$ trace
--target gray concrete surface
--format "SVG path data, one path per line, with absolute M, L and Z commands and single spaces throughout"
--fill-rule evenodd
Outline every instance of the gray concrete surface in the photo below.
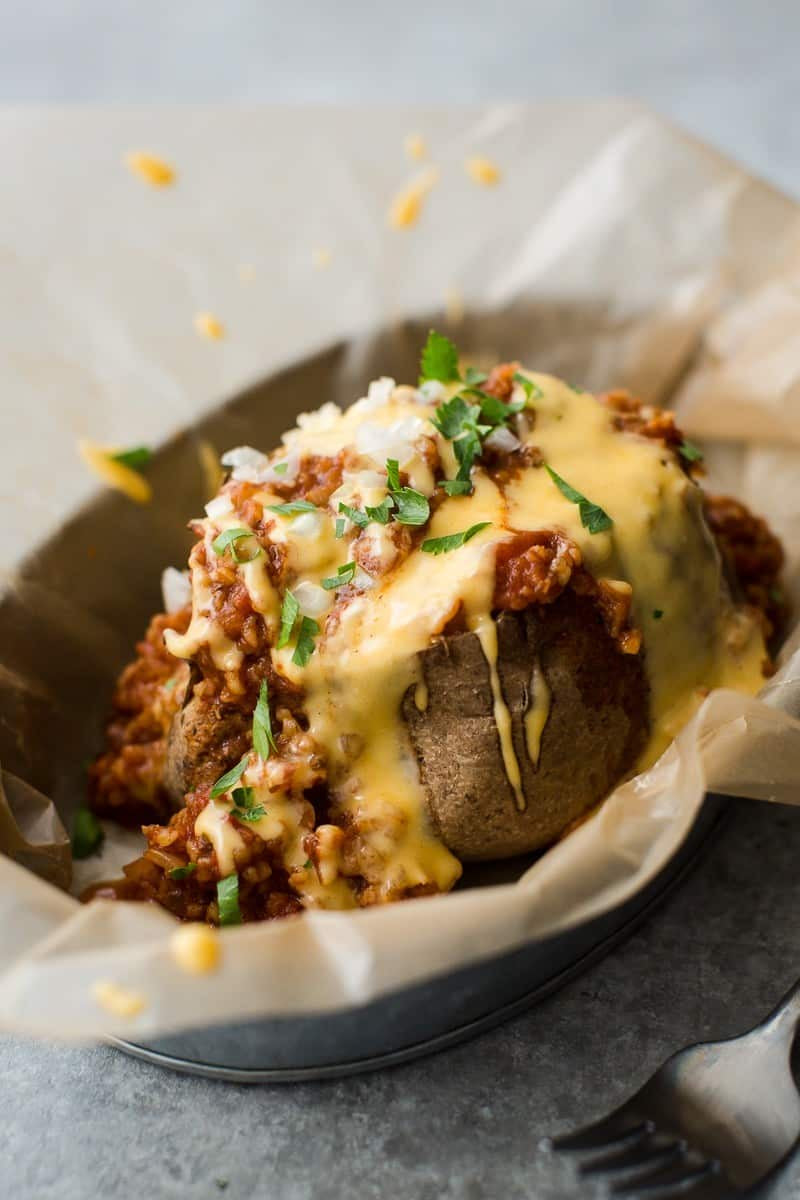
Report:
M 600 1196 L 597 1189 L 582 1187 L 570 1163 L 539 1152 L 538 1139 L 591 1119 L 624 1098 L 673 1050 L 692 1040 L 734 1035 L 759 1020 L 800 971 L 800 873 L 797 869 L 800 811 L 740 801 L 720 838 L 689 879 L 635 935 L 603 962 L 527 1014 L 469 1044 L 401 1068 L 334 1083 L 251 1088 L 187 1078 L 126 1058 L 115 1050 L 55 1047 L 0 1039 L 0 1173 L 3 1195 L 23 1200 L 85 1200 L 96 1197 L 207 1200 L 283 1200 L 406 1197 L 410 1200 L 574 1200 Z M 800 1194 L 800 1159 L 761 1194 L 773 1200 Z
M 274 1200 L 392 1197 L 480 1200 L 585 1196 L 569 1165 L 537 1152 L 539 1136 L 589 1119 L 630 1092 L 672 1050 L 693 1039 L 734 1034 L 759 1018 L 800 970 L 799 877 L 800 811 L 743 803 L 705 862 L 657 915 L 612 956 L 527 1015 L 471 1044 L 404 1068 L 333 1084 L 250 1089 L 175 1076 L 105 1049 L 63 1048 L 0 1038 L 0 1194 L 22 1200 L 86 1200 L 91 1197 L 269 1197 Z M 445 0 L 424 4 L 318 0 L 286 6 L 254 0 L 114 0 L 0 0 L 0 102 L 245 101 L 466 101 L 627 93 L 642 98 L 789 190 L 800 193 L 800 125 L 797 120 L 800 7 L 795 0 L 687 0 L 642 4 L 640 0 L 509 0 L 494 6 Z M 764 1194 L 775 1198 L 800 1194 L 800 1162 L 795 1162 Z

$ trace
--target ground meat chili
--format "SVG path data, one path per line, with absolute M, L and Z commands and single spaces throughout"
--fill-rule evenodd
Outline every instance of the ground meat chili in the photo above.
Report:
M 337 813 L 336 800 L 326 785 L 326 765 L 306 731 L 302 691 L 273 670 L 267 626 L 253 604 L 232 556 L 210 552 L 198 524 L 189 566 L 207 576 L 212 620 L 243 656 L 234 673 L 217 668 L 206 645 L 200 647 L 191 666 L 170 656 L 162 643 L 165 629 L 186 632 L 191 610 L 154 617 L 133 661 L 121 674 L 114 694 L 104 750 L 89 772 L 91 806 L 97 814 L 131 825 L 143 824 L 148 849 L 124 870 L 124 880 L 94 886 L 90 894 L 156 901 L 182 920 L 218 922 L 217 885 L 222 875 L 212 843 L 195 833 L 195 821 L 208 804 L 211 784 L 250 748 L 252 716 L 263 680 L 268 682 L 278 752 L 270 761 L 276 786 L 302 806 L 303 847 L 321 880 L 334 856 L 340 875 L 350 881 L 357 904 L 367 904 L 435 891 L 427 884 L 388 894 L 381 886 L 380 864 L 369 861 L 372 850 L 352 814 Z M 621 654 L 637 654 L 641 648 L 641 634 L 631 623 L 631 588 L 595 579 L 583 564 L 580 548 L 561 531 L 517 531 L 497 545 L 493 608 L 497 612 L 551 604 L 567 589 L 590 598 Z M 784 554 L 765 523 L 734 499 L 706 497 L 707 518 L 732 575 L 748 603 L 759 609 L 774 632 L 787 614 L 777 583 Z M 268 842 L 231 813 L 241 845 L 236 854 L 240 909 L 244 920 L 265 920 L 300 912 L 303 907 L 275 843 Z M 304 455 L 294 478 L 269 485 L 282 501 L 306 500 L 321 508 L 341 485 L 344 471 L 359 468 L 353 450 L 330 456 Z M 261 484 L 230 480 L 222 489 L 266 556 L 268 576 L 275 587 L 286 586 L 286 549 L 268 536 L 277 518 L 258 500 Z M 617 430 L 659 440 L 674 450 L 683 440 L 672 414 L 641 403 L 625 391 L 599 395 Z M 190 788 L 183 796 L 165 785 L 167 742 L 176 713 L 184 703 L 193 708 L 199 729 Z M 524 470 L 542 469 L 542 456 L 534 444 L 509 452 L 485 449 L 480 463 L 500 488 Z M 495 366 L 481 388 L 504 403 L 512 398 L 518 363 Z M 416 550 L 426 531 L 398 524 L 390 530 L 397 554 L 390 571 Z M 422 436 L 416 450 L 439 478 L 442 472 L 436 440 Z M 329 622 L 337 622 L 355 589 L 344 586 Z M 363 568 L 375 567 L 367 550 L 355 538 L 353 555 Z M 433 513 L 446 497 L 438 488 L 429 502 Z M 455 631 L 464 615 L 456 612 L 442 633 Z M 535 403 L 527 421 L 535 422 Z

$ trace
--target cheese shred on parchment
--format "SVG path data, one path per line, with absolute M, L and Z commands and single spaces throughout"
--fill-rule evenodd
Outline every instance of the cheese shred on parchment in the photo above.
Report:
M 131 152 L 126 155 L 125 162 L 131 172 L 152 186 L 157 187 L 163 187 L 171 185 L 175 179 L 175 170 L 170 164 L 156 156 L 143 152 Z
M 438 173 L 434 168 L 430 168 L 414 180 L 397 194 L 391 204 L 388 216 L 388 222 L 391 227 L 397 229 L 410 227 L 416 223 L 420 216 L 424 200 L 438 178 Z
M 152 498 L 152 489 L 148 481 L 136 471 L 113 458 L 116 449 L 100 446 L 87 439 L 80 439 L 78 445 L 79 451 L 84 461 L 94 473 L 100 477 L 106 485 L 124 493 L 132 500 L 141 504 L 149 503 Z
M 147 1005 L 145 997 L 138 993 L 120 986 L 110 981 L 97 981 L 91 988 L 92 995 L 99 1006 L 115 1016 L 122 1017 L 134 1017 L 143 1011 Z
M 499 182 L 501 175 L 499 168 L 487 158 L 476 156 L 466 159 L 465 169 L 474 182 L 484 186 L 493 186 Z

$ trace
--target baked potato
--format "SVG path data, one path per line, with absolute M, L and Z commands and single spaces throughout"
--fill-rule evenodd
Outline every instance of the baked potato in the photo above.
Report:
M 723 685 L 754 692 L 761 683 L 781 561 L 780 546 L 764 525 L 735 502 L 704 497 L 696 481 L 699 452 L 684 441 L 671 416 L 618 392 L 596 397 L 513 364 L 462 373 L 453 345 L 433 333 L 424 351 L 418 388 L 378 379 L 350 410 L 329 405 L 302 417 L 271 456 L 240 446 L 222 459 L 229 476 L 194 528 L 189 603 L 168 618 L 157 618 L 147 639 L 147 686 L 133 698 L 126 690 L 112 721 L 112 741 L 91 774 L 95 809 L 124 817 L 125 753 L 148 763 L 147 792 L 130 776 L 130 806 L 150 805 L 146 852 L 126 869 L 125 895 L 158 900 L 182 918 L 222 922 L 271 918 L 309 907 L 351 907 L 446 891 L 457 882 L 463 861 L 516 856 L 549 845 L 636 768 L 657 755 L 708 688 Z

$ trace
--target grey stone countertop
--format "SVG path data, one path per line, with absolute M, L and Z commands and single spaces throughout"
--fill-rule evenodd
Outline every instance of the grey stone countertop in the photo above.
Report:
M 622 1100 L 671 1052 L 692 1041 L 736 1035 L 761 1018 L 800 972 L 800 872 L 797 868 L 800 810 L 749 801 L 733 803 L 729 821 L 691 875 L 639 929 L 611 955 L 523 1016 L 469 1043 L 407 1066 L 337 1082 L 249 1087 L 180 1076 L 126 1057 L 115 1049 L 54 1046 L 6 1038 L 0 1041 L 0 1173 L 2 1195 L 27 1200 L 85 1200 L 94 1196 L 247 1200 L 333 1200 L 346 1196 L 481 1200 L 596 1198 L 598 1189 L 580 1185 L 571 1163 L 538 1150 L 540 1137 L 586 1122 Z M 800 1194 L 800 1157 L 760 1194 L 771 1200 Z

